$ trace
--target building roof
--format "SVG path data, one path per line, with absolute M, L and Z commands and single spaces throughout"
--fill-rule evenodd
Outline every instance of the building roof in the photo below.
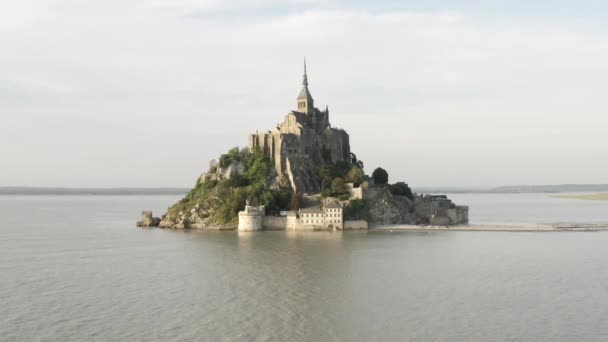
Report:
M 293 110 L 292 110 L 290 114 L 292 114 L 296 117 L 296 121 L 300 123 L 302 123 L 306 122 L 308 117 L 306 114 L 307 113 L 300 112 Z
M 297 98 L 298 100 L 301 99 L 305 99 L 310 102 L 314 101 L 308 89 L 307 85 L 303 85 L 303 86 Z
M 328 199 L 324 206 L 326 208 L 338 208 L 342 209 L 342 205 L 336 200 L 334 199 Z
M 300 212 L 303 213 L 323 213 L 323 212 L 320 208 L 314 207 L 312 208 L 308 208 L 300 209 Z
M 304 70 L 302 88 L 297 98 L 298 100 L 301 99 L 305 99 L 309 101 L 307 102 L 312 102 L 313 100 L 311 95 L 308 89 L 307 70 L 306 69 L 306 62 L 304 59 Z

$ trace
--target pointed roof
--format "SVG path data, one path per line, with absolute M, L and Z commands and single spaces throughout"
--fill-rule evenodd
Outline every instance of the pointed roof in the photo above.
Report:
M 306 61 L 304 58 L 304 72 L 303 79 L 302 88 L 297 98 L 298 100 L 301 99 L 305 99 L 309 101 L 310 103 L 313 100 L 311 95 L 308 89 L 307 70 L 306 69 Z

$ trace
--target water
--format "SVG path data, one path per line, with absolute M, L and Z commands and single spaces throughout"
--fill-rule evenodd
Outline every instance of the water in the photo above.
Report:
M 0 341 L 396 341 L 608 341 L 608 232 L 572 232 L 526 233 L 503 232 L 299 233 L 271 232 L 254 233 L 181 231 L 134 228 L 134 222 L 140 209 L 149 208 L 159 212 L 178 198 L 169 196 L 57 196 L 0 196 Z M 472 213 L 480 217 L 483 209 L 472 206 Z M 475 194 L 468 198 L 483 201 Z
M 566 194 L 554 194 L 533 193 L 529 194 L 448 194 L 449 198 L 456 203 L 470 206 L 470 223 L 475 224 L 503 224 L 510 225 L 547 224 L 567 222 L 589 223 L 608 222 L 608 201 L 593 201 L 576 199 L 556 198 L 551 196 Z

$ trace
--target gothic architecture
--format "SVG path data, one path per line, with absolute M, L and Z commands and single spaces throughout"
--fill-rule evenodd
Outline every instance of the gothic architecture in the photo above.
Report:
M 314 171 L 321 165 L 343 161 L 350 162 L 350 156 L 349 135 L 342 129 L 332 128 L 329 119 L 329 109 L 320 110 L 314 106 L 314 101 L 308 87 L 308 81 L 305 61 L 302 88 L 297 98 L 297 110 L 290 111 L 285 117 L 282 123 L 269 132 L 250 134 L 248 145 L 250 149 L 259 148 L 274 159 L 276 171 L 280 175 L 288 178 L 294 191 L 303 194 L 312 194 L 322 191 L 320 181 Z

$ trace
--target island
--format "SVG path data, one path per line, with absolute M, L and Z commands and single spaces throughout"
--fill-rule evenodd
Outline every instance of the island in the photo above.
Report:
M 201 174 L 192 190 L 160 217 L 154 217 L 150 211 L 144 211 L 136 225 L 146 227 L 153 226 L 175 229 L 204 229 L 249 231 L 272 230 L 350 230 L 399 225 L 453 226 L 467 223 L 469 208 L 452 202 L 446 195 L 415 194 L 403 180 L 390 184 L 388 172 L 379 166 L 370 176 L 364 173 L 364 163 L 351 151 L 349 134 L 345 130 L 331 126 L 329 108 L 317 109 L 309 89 L 305 62 L 301 89 L 297 98 L 296 109 L 287 113 L 282 122 L 271 130 L 249 134 L 248 146 L 242 149 L 234 148 L 210 163 L 209 170 Z

